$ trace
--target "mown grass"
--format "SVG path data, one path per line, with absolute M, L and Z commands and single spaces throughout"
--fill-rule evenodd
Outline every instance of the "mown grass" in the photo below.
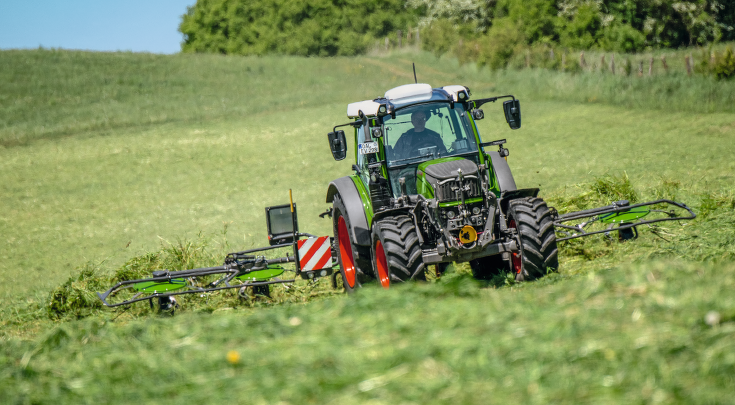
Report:
M 529 70 L 488 72 L 425 54 L 405 53 L 349 59 L 251 58 L 187 55 L 100 54 L 45 50 L 0 52 L 0 87 L 0 236 L 0 397 L 15 402 L 150 402 L 165 397 L 203 402 L 432 403 L 556 402 L 727 403 L 732 392 L 734 319 L 735 199 L 733 192 L 735 118 L 731 82 L 712 83 L 703 78 L 611 77 Z M 330 234 L 330 221 L 319 219 L 328 182 L 349 172 L 350 161 L 332 162 L 324 137 L 334 124 L 343 123 L 345 103 L 379 96 L 385 89 L 411 81 L 410 61 L 416 60 L 420 79 L 436 86 L 458 82 L 472 87 L 474 96 L 513 93 L 523 101 L 523 129 L 509 133 L 498 105 L 488 105 L 480 129 L 485 140 L 508 138 L 509 162 L 520 187 L 541 187 L 543 196 L 561 212 L 605 204 L 618 199 L 674 198 L 696 209 L 697 220 L 641 229 L 640 240 L 619 244 L 600 237 L 562 244 L 560 272 L 535 283 L 516 284 L 506 277 L 481 286 L 468 279 L 468 266 L 459 265 L 441 281 L 387 291 L 369 287 L 355 297 L 336 296 L 325 280 L 315 285 L 300 283 L 291 292 L 276 286 L 272 298 L 239 299 L 235 292 L 183 298 L 175 318 L 160 317 L 143 302 L 127 310 L 102 308 L 91 293 L 121 278 L 143 274 L 155 268 L 183 268 L 217 264 L 226 252 L 265 244 L 263 206 L 284 203 L 293 188 L 302 231 Z M 225 360 L 230 350 L 240 354 L 236 365 Z
M 2 345 L 0 391 L 17 403 L 47 402 L 70 403 L 105 401 L 146 402 L 167 398 L 177 401 L 256 403 L 481 403 L 601 403 L 728 403 L 734 387 L 732 376 L 735 371 L 735 304 L 732 293 L 735 270 L 732 265 L 650 263 L 600 269 L 581 277 L 552 276 L 541 282 L 499 290 L 479 288 L 467 275 L 453 276 L 436 285 L 413 285 L 390 291 L 367 288 L 351 299 L 332 298 L 302 306 L 282 306 L 267 310 L 223 312 L 215 316 L 192 313 L 120 324 L 91 319 L 61 325 L 32 342 L 12 340 Z

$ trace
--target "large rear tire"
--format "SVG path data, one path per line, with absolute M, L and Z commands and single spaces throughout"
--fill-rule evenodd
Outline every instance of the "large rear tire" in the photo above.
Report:
M 509 227 L 517 229 L 520 252 L 511 253 L 511 267 L 517 281 L 525 281 L 539 278 L 558 268 L 558 253 L 551 211 L 542 198 L 528 197 L 510 201 L 508 213 Z
M 372 237 L 373 268 L 375 276 L 383 288 L 389 288 L 392 283 L 398 283 L 416 279 L 424 280 L 426 267 L 423 262 L 422 253 L 413 220 L 410 216 L 400 215 L 393 217 L 388 217 L 381 220 L 373 226 Z
M 365 246 L 355 245 L 352 241 L 349 233 L 350 225 L 350 221 L 346 214 L 344 203 L 339 195 L 335 195 L 333 202 L 333 233 L 335 236 L 334 240 L 336 251 L 344 288 L 348 293 L 352 293 L 355 289 L 359 288 L 365 283 L 369 282 L 370 278 L 366 272 L 370 272 L 372 266 L 370 260 L 370 248 Z

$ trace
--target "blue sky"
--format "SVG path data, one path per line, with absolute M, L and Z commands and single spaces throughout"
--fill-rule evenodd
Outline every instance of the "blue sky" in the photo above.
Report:
M 163 53 L 174 53 L 179 51 L 183 37 L 178 30 L 182 15 L 186 12 L 187 7 L 195 4 L 197 0 L 4 0 L 0 0 L 0 49 L 37 48 L 41 46 L 48 48 L 78 49 L 100 51 L 125 51 Z

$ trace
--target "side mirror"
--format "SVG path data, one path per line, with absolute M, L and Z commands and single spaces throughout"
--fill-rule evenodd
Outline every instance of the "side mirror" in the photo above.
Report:
M 328 138 L 330 149 L 332 153 L 335 160 L 338 161 L 345 159 L 347 151 L 346 141 L 345 134 L 343 130 L 339 130 L 337 131 L 328 133 Z
M 472 111 L 472 116 L 475 121 L 484 119 L 484 114 L 483 110 L 479 109 L 477 109 Z
M 520 104 L 519 100 L 516 99 L 512 100 L 508 100 L 503 103 L 503 108 L 505 113 L 505 117 L 511 129 L 515 130 L 521 128 L 521 115 Z

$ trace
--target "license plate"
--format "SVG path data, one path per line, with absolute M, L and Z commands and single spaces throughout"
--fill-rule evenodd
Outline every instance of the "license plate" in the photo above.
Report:
M 379 148 L 378 147 L 378 143 L 376 142 L 364 142 L 366 143 L 358 144 L 358 150 L 359 154 L 363 155 L 370 154 L 378 153 Z

